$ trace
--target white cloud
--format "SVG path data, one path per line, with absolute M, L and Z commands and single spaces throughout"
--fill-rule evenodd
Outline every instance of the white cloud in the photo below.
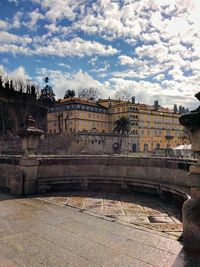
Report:
M 119 61 L 121 65 L 133 65 L 134 64 L 134 60 L 130 57 L 125 55 L 121 55 L 120 57 L 119 55 Z
M 193 94 L 198 91 L 197 86 L 194 90 L 188 85 L 187 87 L 185 83 L 186 90 L 183 90 L 181 83 L 170 81 L 164 81 L 162 85 L 145 81 L 136 81 L 119 78 L 111 78 L 110 81 L 110 87 L 114 95 L 116 91 L 121 90 L 126 90 L 130 94 L 136 97 L 136 102 L 139 101 L 140 103 L 153 104 L 155 100 L 159 100 L 160 104 L 164 106 L 167 106 L 172 108 L 174 104 L 182 105 L 186 107 L 193 108 L 199 104 L 194 102 Z
M 6 30 L 10 27 L 9 26 L 8 22 L 4 20 L 0 20 L 0 29 L 2 30 Z
M 185 97 L 185 103 L 194 100 L 193 95 L 199 89 L 200 57 L 200 1 L 194 0 L 126 0 L 122 1 L 106 0 L 87 1 L 83 0 L 32 0 L 35 8 L 28 13 L 24 10 L 16 13 L 13 17 L 0 20 L 0 52 L 18 53 L 28 55 L 71 57 L 91 57 L 88 62 L 93 66 L 90 70 L 105 78 L 106 73 L 110 74 L 108 68 L 101 65 L 104 61 L 100 56 L 113 56 L 114 60 L 110 62 L 112 79 L 105 82 L 104 86 L 111 85 L 111 89 L 115 90 L 115 86 L 136 86 L 136 88 L 145 88 L 142 92 L 146 91 L 156 98 L 156 93 L 153 88 L 157 87 L 158 95 L 165 103 L 164 97 L 169 100 L 173 95 L 177 100 L 179 94 L 181 101 Z M 28 31 L 36 29 L 41 19 L 44 21 L 40 25 L 45 32 L 44 36 L 36 33 L 33 39 L 27 35 L 23 34 L 18 35 L 13 33 L 20 32 L 21 27 L 28 25 L 29 29 L 21 29 L 31 35 Z M 70 74 L 67 78 L 68 84 L 73 79 L 80 82 L 81 74 L 87 82 L 88 72 Z M 117 49 L 112 44 L 114 39 Z M 5 32 L 12 29 L 12 33 Z M 117 58 L 119 65 L 115 65 Z
M 44 15 L 41 14 L 38 9 L 35 9 L 35 10 L 29 13 L 29 16 L 30 20 L 26 25 L 33 30 L 34 29 L 36 30 L 37 27 L 36 26 L 38 21 L 44 18 Z
M 72 0 L 66 0 L 68 1 L 62 0 L 46 0 L 42 1 L 38 0 L 33 0 L 31 1 L 35 2 L 40 5 L 45 11 L 45 17 L 51 21 L 53 22 L 57 22 L 58 21 L 66 18 L 73 21 L 75 18 L 77 14 L 77 9 L 80 9 L 83 1 L 79 0 L 74 1 Z
M 21 45 L 9 44 L 2 44 L 0 47 L 0 53 L 8 53 L 8 52 L 13 54 L 14 55 L 19 54 L 32 55 L 32 51 L 30 50 L 26 47 L 20 46 Z
M 19 44 L 28 44 L 32 42 L 32 38 L 31 38 L 27 36 L 22 36 L 13 34 L 3 31 L 1 31 L 0 34 L 0 44 L 4 44 L 4 43 L 8 44 L 12 43 Z
M 92 68 L 92 72 L 99 73 L 100 73 L 100 74 L 102 78 L 104 76 L 105 78 L 104 74 L 102 77 L 102 72 L 103 73 L 106 73 L 110 66 L 108 62 L 105 62 L 104 65 L 104 67 L 93 69 Z
M 157 81 L 161 81 L 165 79 L 165 75 L 164 74 L 160 74 L 158 75 L 153 78 Z
M 17 67 L 17 68 L 12 71 L 7 70 L 3 65 L 0 65 L 0 76 L 2 76 L 4 80 L 4 78 L 11 80 L 21 80 L 26 81 L 31 79 L 29 75 L 26 72 L 24 67 L 22 66 Z
M 78 57 L 97 55 L 106 56 L 113 55 L 117 53 L 117 50 L 109 45 L 110 46 L 106 46 L 94 41 L 88 41 L 77 37 L 69 41 L 61 41 L 60 39 L 56 38 L 50 41 L 49 42 L 46 46 L 40 46 L 36 47 L 36 51 L 35 52 L 36 54 L 47 55 L 54 55 L 62 57 L 67 56 L 80 56 Z
M 86 72 L 85 72 L 81 70 L 77 72 L 73 73 L 65 72 L 50 70 L 43 68 L 37 70 L 38 75 L 37 78 L 39 83 L 42 84 L 43 82 L 44 77 L 48 76 L 50 80 L 50 83 L 52 86 L 57 98 L 63 98 L 64 94 L 67 89 L 72 89 L 78 92 L 78 89 L 83 88 L 88 88 L 93 87 L 99 89 L 100 93 L 104 96 L 108 96 L 108 92 L 106 88 L 107 86 L 103 84 L 96 80 Z
M 21 21 L 23 14 L 22 12 L 17 12 L 14 17 L 12 21 L 12 23 L 10 23 L 10 27 L 12 28 L 16 28 L 17 29 L 21 27 Z

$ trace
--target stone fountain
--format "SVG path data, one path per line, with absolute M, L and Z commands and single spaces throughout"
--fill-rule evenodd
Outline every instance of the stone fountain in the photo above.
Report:
M 186 250 L 199 253 L 200 251 L 200 188 L 195 187 L 191 192 L 191 196 L 192 198 L 188 200 L 184 203 L 182 212 L 183 216 L 183 237 L 184 247 Z M 197 174 L 200 180 L 200 105 L 197 109 L 192 111 L 188 114 L 182 115 L 179 120 L 182 125 L 187 129 L 188 133 L 192 146 L 192 150 L 199 155 L 199 159 L 196 165 L 190 167 L 190 172 L 193 176 Z M 200 101 L 200 92 L 194 96 Z M 192 180 L 192 175 L 191 178 Z

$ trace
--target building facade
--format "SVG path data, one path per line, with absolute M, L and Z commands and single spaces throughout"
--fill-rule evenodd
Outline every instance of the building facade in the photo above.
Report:
M 114 122 L 122 116 L 126 116 L 129 118 L 131 127 L 129 135 L 124 137 L 124 142 L 123 150 L 129 152 L 152 152 L 156 149 L 161 148 L 166 148 L 175 147 L 184 143 L 188 143 L 187 139 L 183 137 L 183 129 L 179 122 L 179 118 L 181 114 L 176 111 L 161 107 L 157 101 L 152 105 L 136 103 L 134 98 L 130 101 L 115 100 L 107 99 L 96 101 L 77 98 L 71 98 L 62 100 L 49 110 L 47 118 L 48 124 L 48 133 L 52 133 L 57 134 L 69 131 L 81 134 L 81 136 L 91 141 L 91 146 L 95 140 L 94 136 L 101 136 L 104 140 L 104 145 L 100 141 L 96 142 L 100 145 L 98 150 L 105 151 L 105 146 L 106 142 L 105 138 L 109 139 L 108 145 L 112 147 L 108 149 L 114 151 L 117 144 L 117 135 L 113 135 Z

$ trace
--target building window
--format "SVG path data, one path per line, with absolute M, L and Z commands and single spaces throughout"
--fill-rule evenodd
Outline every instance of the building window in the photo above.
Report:
M 144 146 L 144 151 L 147 152 L 148 152 L 148 144 L 145 143 Z

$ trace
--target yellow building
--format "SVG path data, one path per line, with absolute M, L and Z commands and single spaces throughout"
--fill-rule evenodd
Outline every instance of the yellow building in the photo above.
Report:
M 131 145 L 131 151 L 134 152 L 138 151 L 143 152 L 151 152 L 158 148 L 166 148 L 178 146 L 183 143 L 183 129 L 178 120 L 181 114 L 167 108 L 161 107 L 157 101 L 155 101 L 154 105 L 150 105 L 135 103 L 134 98 L 130 101 L 115 100 L 109 99 L 105 99 L 97 101 L 75 98 L 71 98 L 62 100 L 50 109 L 47 117 L 48 121 L 48 133 L 60 133 L 68 131 L 77 132 L 85 132 L 112 133 L 114 128 L 114 122 L 122 116 L 126 116 L 130 118 L 131 129 L 129 135 L 135 137 L 134 141 Z M 188 142 L 185 139 L 184 142 Z
M 87 131 L 108 132 L 108 109 L 100 105 L 95 101 L 77 98 L 70 98 L 68 99 L 64 99 L 57 103 L 54 107 L 50 108 L 47 116 L 48 128 L 48 133 L 60 133 L 69 131 L 74 132 L 83 131 Z

